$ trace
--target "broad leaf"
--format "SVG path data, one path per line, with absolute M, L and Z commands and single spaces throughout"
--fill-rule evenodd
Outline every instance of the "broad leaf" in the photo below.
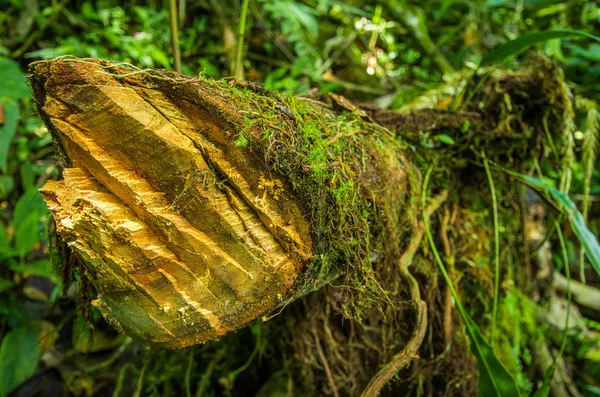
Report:
M 15 232 L 14 246 L 15 254 L 20 257 L 24 257 L 28 253 L 33 250 L 36 244 L 40 241 L 39 224 L 39 213 L 33 212 L 22 221 L 16 229 Z
M 26 326 L 21 326 L 11 331 L 4 336 L 0 349 L 0 396 L 5 397 L 24 381 L 28 379 L 35 371 L 39 363 L 41 348 L 35 331 L 32 327 Z
M 501 61 L 526 49 L 536 44 L 553 39 L 577 36 L 585 37 L 600 42 L 600 38 L 582 31 L 574 30 L 564 30 L 549 30 L 541 32 L 537 32 L 524 35 L 500 45 L 497 49 L 483 58 L 480 65 L 481 67 L 489 65 L 496 62 Z
M 22 222 L 33 213 L 37 214 L 38 219 L 47 212 L 47 207 L 40 193 L 36 190 L 30 190 L 19 198 L 15 206 L 15 209 L 13 215 L 13 225 L 15 229 L 19 228 Z
M 38 276 L 46 277 L 55 279 L 56 277 L 53 272 L 52 264 L 48 259 L 44 259 L 33 262 L 24 264 L 12 264 L 10 267 L 12 271 Z
M 505 397 L 519 396 L 520 394 L 518 387 L 513 377 L 498 359 L 490 345 L 482 335 L 479 328 L 467 313 L 461 305 L 459 311 L 465 323 L 467 332 L 471 342 L 471 351 L 477 359 L 477 363 L 479 376 L 479 390 L 482 397 Z
M 0 59 L 0 97 L 9 98 L 14 100 L 26 97 L 30 95 L 30 92 L 24 75 L 21 71 L 18 63 L 9 59 Z

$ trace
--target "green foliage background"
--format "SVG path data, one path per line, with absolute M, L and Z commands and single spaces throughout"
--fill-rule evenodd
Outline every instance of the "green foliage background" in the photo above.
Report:
M 52 268 L 46 230 L 48 212 L 37 190 L 48 179 L 57 178 L 59 170 L 50 136 L 37 116 L 25 77 L 28 62 L 68 55 L 129 62 L 141 67 L 172 68 L 173 62 L 169 25 L 168 3 L 155 1 L 122 3 L 112 0 L 86 1 L 0 0 L 0 102 L 5 120 L 0 125 L 0 395 L 34 384 L 39 377 L 52 387 L 63 382 L 72 395 L 102 395 L 120 392 L 119 385 L 130 371 L 141 379 L 142 370 L 128 362 L 140 361 L 140 350 L 128 358 L 121 357 L 130 340 L 107 332 L 92 332 L 76 307 L 80 291 L 71 286 L 63 295 L 61 280 Z M 592 110 L 600 99 L 600 43 L 580 34 L 530 35 L 523 45 L 494 58 L 485 58 L 504 43 L 532 33 L 560 29 L 596 34 L 600 31 L 600 6 L 595 1 L 519 0 L 431 0 L 419 1 L 251 0 L 243 63 L 247 79 L 259 82 L 267 88 L 287 93 L 335 92 L 359 101 L 372 101 L 378 105 L 397 109 L 457 78 L 474 72 L 482 62 L 517 63 L 519 55 L 529 46 L 558 63 L 574 93 L 588 100 Z M 183 74 L 223 78 L 233 76 L 237 32 L 241 1 L 190 1 L 180 0 L 178 22 Z M 567 164 L 573 175 L 570 196 L 580 209 L 587 185 L 592 196 L 587 226 L 597 237 L 600 226 L 600 171 L 593 151 L 591 174 L 586 172 L 582 145 L 590 129 L 587 113 L 580 111 L 575 115 L 575 157 Z M 566 353 L 575 370 L 574 381 L 585 395 L 600 395 L 600 312 L 591 312 L 585 317 L 593 339 L 570 333 Z M 66 333 L 73 336 L 68 356 L 85 364 L 75 365 L 70 379 L 57 380 L 47 373 L 57 345 Z M 152 374 L 134 391 L 140 395 L 180 395 L 191 386 L 169 386 L 169 372 L 165 369 L 162 377 Z M 512 370 L 523 390 L 535 391 L 540 385 L 520 372 L 520 364 L 531 360 L 530 352 L 516 348 Z M 532 316 L 526 320 L 536 328 L 533 308 L 523 308 L 523 298 L 512 295 L 503 297 L 500 311 L 509 317 L 517 313 Z M 573 234 L 566 236 L 567 257 L 574 273 L 578 273 L 579 243 Z M 116 360 L 124 360 L 117 380 L 99 380 L 93 375 Z M 561 172 L 550 160 L 541 163 L 547 184 L 558 186 Z M 586 260 L 587 285 L 600 288 L 600 279 Z M 260 324 L 251 328 L 256 348 L 248 352 L 250 361 L 255 358 L 260 341 Z M 240 374 L 236 372 L 224 380 L 223 390 Z M 88 322 L 100 321 L 93 309 Z M 180 361 L 174 360 L 173 371 L 180 371 Z M 566 266 L 557 250 L 556 262 Z M 439 140 L 450 145 L 449 137 L 439 136 Z M 218 392 L 207 387 L 207 394 Z

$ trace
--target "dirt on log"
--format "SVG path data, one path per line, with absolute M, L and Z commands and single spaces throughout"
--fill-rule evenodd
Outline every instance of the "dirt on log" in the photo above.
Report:
M 469 301 L 474 290 L 472 311 L 476 314 L 492 293 L 492 247 L 489 184 L 481 164 L 483 154 L 496 163 L 526 174 L 534 159 L 543 154 L 543 136 L 559 135 L 564 111 L 570 104 L 557 71 L 543 60 L 521 71 L 492 73 L 480 86 L 474 77 L 455 104 L 460 111 L 420 109 L 405 114 L 355 105 L 335 94 L 317 98 L 284 96 L 241 81 L 217 81 L 91 59 L 66 58 L 33 63 L 29 72 L 36 104 L 59 149 L 64 168 L 62 180 L 48 182 L 41 191 L 52 212 L 59 237 L 85 266 L 86 274 L 98 293 L 93 303 L 114 327 L 149 344 L 174 349 L 214 340 L 257 319 L 273 319 L 264 323 L 272 358 L 263 367 L 285 368 L 293 387 L 306 393 L 337 395 L 376 395 L 400 369 L 402 382 L 392 383 L 386 390 L 393 394 L 404 391 L 420 377 L 456 396 L 475 392 L 477 375 L 464 330 L 428 245 L 424 242 L 425 224 L 421 215 L 422 173 L 433 166 L 431 196 L 425 208 L 452 278 Z M 521 186 L 505 175 L 497 173 L 499 208 L 507 238 L 503 244 L 502 258 L 513 265 L 504 272 L 518 273 L 522 288 L 527 292 L 533 268 L 523 257 Z M 489 322 L 481 317 L 479 326 L 486 328 Z

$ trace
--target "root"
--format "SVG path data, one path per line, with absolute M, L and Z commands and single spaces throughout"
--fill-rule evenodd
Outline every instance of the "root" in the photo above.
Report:
M 449 274 L 451 278 L 454 272 L 455 258 L 450 241 L 448 236 L 447 229 L 450 224 L 450 213 L 446 211 L 442 219 L 440 227 L 440 235 L 443 245 L 447 263 L 449 270 Z M 450 288 L 447 284 L 444 290 L 444 315 L 443 319 L 444 337 L 446 345 L 449 346 L 452 342 L 452 298 Z
M 401 276 L 406 280 L 409 285 L 410 294 L 416 307 L 416 324 L 411 338 L 403 349 L 393 357 L 391 361 L 379 370 L 377 374 L 373 377 L 361 395 L 363 397 L 374 396 L 378 395 L 381 390 L 389 380 L 403 368 L 410 364 L 411 361 L 419 358 L 418 351 L 423 341 L 427 328 L 427 305 L 421 298 L 420 289 L 417 281 L 409 271 L 408 268 L 419 246 L 424 234 L 424 220 L 422 220 L 413 232 L 410 245 L 400 259 L 398 265 Z M 434 199 L 426 209 L 426 215 L 429 217 L 445 202 L 448 196 L 448 192 L 444 190 L 437 196 Z
M 381 390 L 390 379 L 400 370 L 406 366 L 412 361 L 419 358 L 418 351 L 424 338 L 427 328 L 427 309 L 424 301 L 420 300 L 417 303 L 417 323 L 413 335 L 403 350 L 399 353 L 374 376 L 361 395 L 363 397 L 374 396 L 378 395 Z M 413 279 L 416 286 L 416 280 Z
M 324 353 L 320 343 L 319 337 L 313 325 L 312 332 L 315 339 L 316 348 L 320 359 L 322 363 L 329 383 L 332 390 L 332 392 L 335 397 L 339 397 L 339 394 L 327 359 Z

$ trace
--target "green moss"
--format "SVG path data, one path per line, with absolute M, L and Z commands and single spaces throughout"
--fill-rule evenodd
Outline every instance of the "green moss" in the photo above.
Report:
M 404 172 L 411 167 L 401 153 L 403 149 L 389 132 L 353 113 L 338 113 L 331 107 L 319 102 L 271 93 L 247 84 L 227 84 L 223 82 L 208 81 L 203 83 L 218 91 L 224 102 L 231 104 L 242 117 L 243 124 L 233 142 L 237 147 L 244 147 L 253 152 L 262 154 L 269 169 L 286 179 L 293 186 L 299 201 L 307 205 L 314 245 L 315 254 L 294 289 L 296 295 L 300 295 L 319 286 L 334 275 L 344 274 L 343 284 L 363 298 L 349 299 L 351 307 L 347 312 L 358 318 L 371 307 L 386 300 L 386 293 L 378 283 L 375 275 L 379 266 L 390 267 L 390 263 L 396 258 L 400 242 L 385 241 L 388 235 L 401 235 L 400 219 L 398 205 L 405 193 Z
M 240 147 L 247 147 L 249 142 L 247 138 L 242 134 L 239 134 L 239 135 L 233 142 L 235 146 Z

